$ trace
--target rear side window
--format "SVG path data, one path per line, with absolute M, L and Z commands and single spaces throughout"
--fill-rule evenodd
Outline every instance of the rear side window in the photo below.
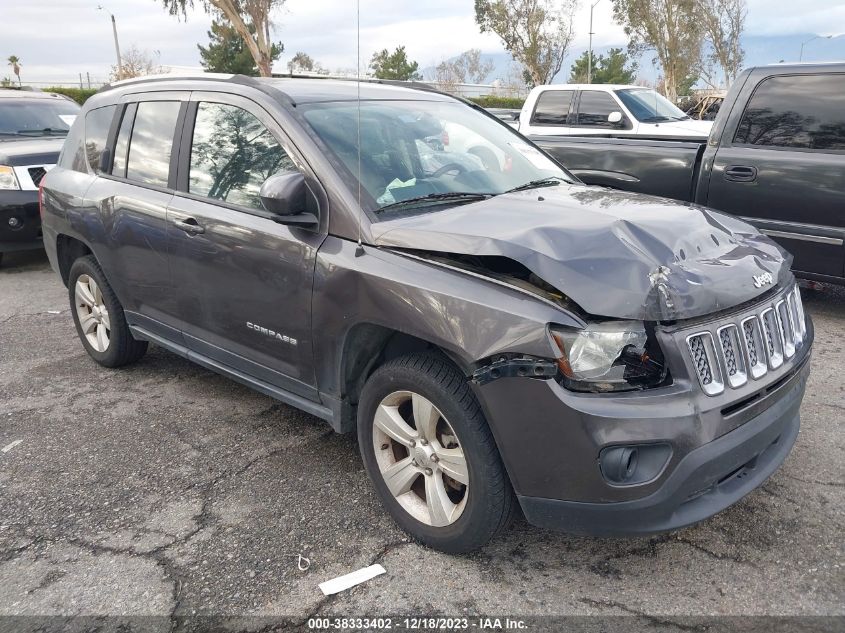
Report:
M 243 109 L 232 105 L 201 102 L 198 107 L 194 129 L 190 163 L 189 192 L 255 209 L 262 209 L 259 192 L 261 186 L 267 178 L 280 171 L 296 171 L 295 164 L 269 131 L 254 115 Z
M 57 164 L 63 168 L 86 174 L 88 173 L 87 162 L 84 143 L 84 120 L 80 116 L 71 127 L 63 145 Z
M 778 147 L 823 151 L 845 151 L 845 74 L 813 75 L 773 77 L 765 80 L 757 87 L 743 115 L 734 139 L 735 144 Z
M 92 110 L 87 113 L 85 119 L 85 144 L 87 161 L 92 171 L 98 174 L 100 163 L 100 159 L 103 151 L 106 147 L 108 140 L 108 136 L 112 121 L 117 107 L 113 105 Z
M 173 140 L 181 103 L 174 101 L 151 101 L 138 104 L 130 141 L 127 163 L 126 177 L 131 180 L 146 184 L 161 186 L 167 186 Z
M 113 161 L 111 173 L 116 176 L 122 177 L 126 177 L 126 167 L 130 136 L 132 131 L 137 105 L 133 103 L 128 105 L 125 109 L 115 143 Z
M 573 95 L 573 91 L 565 90 L 548 90 L 543 92 L 539 95 L 531 123 L 539 125 L 566 125 Z
M 614 127 L 616 126 L 608 121 L 608 117 L 612 112 L 617 111 L 621 112 L 621 108 L 609 94 L 604 92 L 591 90 L 581 92 L 578 110 L 577 124 L 580 126 L 603 127 Z

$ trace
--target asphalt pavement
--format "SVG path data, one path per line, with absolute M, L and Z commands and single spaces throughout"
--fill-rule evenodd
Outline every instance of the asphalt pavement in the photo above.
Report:
M 456 558 L 411 543 L 382 510 L 365 474 L 354 437 L 334 434 L 323 422 L 153 346 L 138 364 L 118 370 L 104 369 L 90 360 L 78 342 L 69 311 L 67 292 L 41 252 L 7 254 L 0 273 L 0 614 L 54 616 L 89 615 L 159 616 L 165 631 L 183 615 L 243 616 L 248 629 L 253 616 L 284 616 L 304 624 L 314 615 L 373 616 L 384 614 L 474 616 L 480 613 L 519 616 L 564 615 L 637 615 L 636 622 L 671 625 L 683 616 L 748 615 L 845 616 L 845 289 L 831 286 L 803 290 L 805 303 L 816 324 L 816 343 L 798 442 L 782 468 L 762 487 L 725 512 L 697 526 L 667 535 L 633 539 L 580 538 L 534 528 L 521 521 L 482 551 Z M 334 597 L 322 596 L 318 583 L 374 563 L 382 564 L 387 573 Z

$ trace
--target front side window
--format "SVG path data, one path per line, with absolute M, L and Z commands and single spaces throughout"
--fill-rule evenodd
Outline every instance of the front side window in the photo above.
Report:
M 126 178 L 137 182 L 165 187 L 168 185 L 168 180 L 172 146 L 181 103 L 174 101 L 149 101 L 138 104 L 130 142 L 127 164 Z
M 100 161 L 103 150 L 105 149 L 108 141 L 108 135 L 116 108 L 116 106 L 107 106 L 89 111 L 85 117 L 85 148 L 87 160 L 91 170 L 97 174 L 100 170 Z
M 649 123 L 686 120 L 690 119 L 690 117 L 664 97 L 652 89 L 645 88 L 617 89 L 616 94 L 624 105 L 638 121 Z
M 573 95 L 573 91 L 567 90 L 546 90 L 539 95 L 531 123 L 538 125 L 566 125 L 570 110 L 570 106 Z
M 579 104 L 577 121 L 579 126 L 602 127 L 615 127 L 615 124 L 608 122 L 608 116 L 613 112 L 622 110 L 612 97 L 607 93 L 598 91 L 588 90 L 581 92 Z
M 572 182 L 571 177 L 555 162 L 512 129 L 458 102 L 413 100 L 378 100 L 374 101 L 313 103 L 298 106 L 316 139 L 336 158 L 337 170 L 356 197 L 361 183 L 361 206 L 381 218 L 408 209 L 403 203 L 421 199 L 438 200 L 494 196 L 537 181 Z M 434 206 L 415 210 L 423 213 Z M 360 119 L 360 148 L 358 129 Z M 381 215 L 388 206 L 389 213 Z
M 189 192 L 238 205 L 258 209 L 262 208 L 258 191 L 265 180 L 274 174 L 283 171 L 296 171 L 296 165 L 266 127 L 253 115 L 242 108 L 225 104 L 201 102 L 198 106 L 191 149 Z
M 734 139 L 735 144 L 779 147 L 823 151 L 845 151 L 845 74 L 823 75 L 783 76 L 766 79 L 756 89 L 746 108 Z

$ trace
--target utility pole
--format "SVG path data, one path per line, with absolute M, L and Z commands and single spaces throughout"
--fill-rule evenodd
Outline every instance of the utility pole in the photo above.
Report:
M 830 35 L 826 36 L 815 36 L 807 40 L 801 44 L 801 46 L 799 58 L 799 62 L 803 61 L 803 56 L 804 46 L 809 43 L 817 39 L 831 39 L 834 35 Z
M 588 68 L 587 83 L 591 85 L 592 79 L 592 47 L 593 25 L 593 11 L 595 7 L 601 0 L 597 0 L 591 4 L 590 11 L 589 40 L 588 63 Z
M 115 19 L 114 14 L 109 12 L 111 20 L 113 32 L 114 43 L 117 62 L 117 71 L 118 79 L 122 79 L 122 62 Z M 107 10 L 102 5 L 98 5 L 97 10 Z

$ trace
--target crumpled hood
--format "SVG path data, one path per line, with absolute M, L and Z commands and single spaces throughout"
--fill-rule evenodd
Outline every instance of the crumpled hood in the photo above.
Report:
M 500 195 L 477 203 L 377 223 L 372 226 L 375 245 L 452 254 L 507 257 L 518 262 L 563 293 L 591 315 L 642 320 L 674 320 L 701 316 L 742 304 L 791 279 L 791 256 L 753 227 L 730 216 L 693 205 L 645 195 L 573 184 Z

